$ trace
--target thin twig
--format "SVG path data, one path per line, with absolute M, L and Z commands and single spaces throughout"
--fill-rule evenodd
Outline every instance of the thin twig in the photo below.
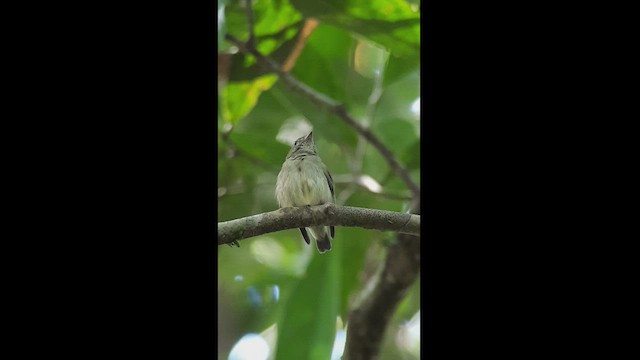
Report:
M 313 31 L 318 25 L 318 21 L 310 18 L 306 19 L 304 25 L 302 29 L 299 33 L 296 43 L 293 49 L 287 58 L 284 62 L 281 69 L 285 72 L 290 72 L 294 66 L 303 49 L 306 44 L 307 40 Z
M 374 84 L 371 93 L 369 97 L 365 115 L 362 121 L 363 127 L 369 128 L 373 122 L 378 103 L 382 94 L 382 82 L 384 71 L 384 65 L 376 74 Z M 358 141 L 352 168 L 353 178 L 356 179 L 355 183 L 368 190 L 369 190 L 361 181 L 365 152 L 367 143 L 363 137 L 358 137 Z M 351 192 L 344 192 L 341 194 L 344 202 L 346 203 L 347 199 L 355 192 L 354 188 L 350 186 Z
M 252 0 L 245 0 L 245 7 L 247 18 L 248 29 L 249 37 L 247 41 L 247 45 L 252 48 L 255 47 L 254 21 L 252 6 Z
M 311 88 L 298 80 L 289 73 L 283 72 L 280 65 L 270 58 L 263 55 L 253 47 L 248 46 L 236 38 L 229 34 L 225 35 L 229 41 L 234 43 L 242 52 L 249 53 L 255 56 L 258 62 L 271 71 L 276 73 L 282 81 L 295 91 L 301 94 L 317 105 L 330 111 L 346 123 L 352 127 L 375 147 L 385 159 L 394 172 L 401 178 L 411 192 L 414 198 L 419 197 L 420 193 L 419 187 L 411 178 L 408 172 L 397 160 L 390 150 L 368 129 L 363 126 L 348 113 L 342 104 L 331 98 Z
M 274 33 L 255 36 L 256 41 L 272 39 L 277 40 L 285 39 L 285 36 L 288 31 L 292 29 L 302 28 L 304 21 L 301 20 L 286 26 L 283 28 Z
M 338 174 L 333 176 L 334 184 L 339 185 L 344 184 L 348 185 L 347 189 L 349 189 L 353 184 L 353 188 L 356 189 L 363 190 L 369 193 L 380 197 L 385 198 L 403 201 L 409 201 L 413 199 L 407 195 L 396 194 L 379 191 L 375 191 L 368 187 L 362 180 L 362 176 L 345 175 Z M 336 202 L 340 205 L 343 205 L 339 202 Z

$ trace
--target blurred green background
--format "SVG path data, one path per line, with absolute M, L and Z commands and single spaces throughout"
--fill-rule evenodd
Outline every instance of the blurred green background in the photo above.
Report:
M 391 170 L 380 154 L 339 119 L 288 88 L 272 74 L 265 73 L 252 56 L 246 56 L 224 38 L 227 33 L 245 42 L 249 38 L 244 1 L 218 0 L 218 64 L 218 222 L 278 209 L 274 194 L 277 174 L 293 141 L 312 130 L 319 154 L 334 177 L 337 204 L 406 212 L 410 195 L 404 184 Z M 420 28 L 419 1 L 395 0 L 346 1 L 258 0 L 253 2 L 257 49 L 279 62 L 293 65 L 290 73 L 310 87 L 344 104 L 349 113 L 371 129 L 410 172 L 414 181 L 419 182 L 420 140 Z M 218 247 L 218 359 L 337 359 L 341 355 L 350 304 L 384 259 L 387 247 L 396 234 L 355 228 L 338 227 L 331 252 L 320 256 L 314 244 L 307 246 L 296 228 L 240 241 L 240 248 Z M 419 329 L 420 289 L 417 281 L 400 304 L 386 332 L 380 359 L 419 359 Z

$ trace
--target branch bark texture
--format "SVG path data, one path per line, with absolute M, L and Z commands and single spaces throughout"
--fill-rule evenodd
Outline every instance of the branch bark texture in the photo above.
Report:
M 343 360 L 377 360 L 388 324 L 398 305 L 419 275 L 420 271 L 420 241 L 419 237 L 407 234 L 398 234 L 394 245 L 390 246 L 384 262 L 377 272 L 364 287 L 351 308 L 348 321 L 347 336 Z M 420 214 L 419 203 L 413 209 L 415 213 Z
M 418 235 L 420 231 L 420 216 L 411 214 L 381 210 L 324 204 L 310 207 L 291 207 L 224 222 L 218 223 L 218 245 L 228 244 L 238 240 L 282 230 L 325 225 L 343 226 L 350 227 L 358 227 L 383 231 L 393 231 L 401 233 Z

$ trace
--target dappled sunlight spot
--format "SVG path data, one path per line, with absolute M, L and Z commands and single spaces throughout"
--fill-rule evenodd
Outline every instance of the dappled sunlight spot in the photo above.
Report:
M 354 70 L 364 77 L 369 78 L 374 78 L 379 75 L 384 67 L 388 55 L 387 51 L 371 42 L 361 39 L 359 39 L 354 52 Z
M 245 278 L 241 275 L 236 275 L 234 278 L 235 281 L 238 282 L 245 280 L 243 279 Z
M 247 294 L 249 302 L 250 303 L 252 307 L 260 307 L 262 304 L 262 298 L 259 292 L 255 287 L 251 286 L 250 285 L 247 289 Z
M 396 343 L 399 348 L 404 350 L 417 357 L 419 357 L 420 353 L 420 311 L 418 311 L 409 321 L 402 324 L 396 335 Z
M 288 146 L 292 146 L 297 139 L 310 133 L 312 129 L 312 126 L 305 117 L 301 116 L 294 116 L 284 121 L 277 135 L 276 136 L 276 140 Z
M 306 245 L 300 234 L 299 230 L 295 229 L 288 234 L 276 235 L 276 237 L 265 236 L 261 236 L 249 242 L 249 252 L 256 262 L 266 267 L 279 273 L 284 273 L 293 276 L 298 277 L 303 275 L 313 254 L 310 250 L 311 246 Z
M 269 357 L 270 350 L 269 346 L 263 337 L 257 334 L 251 333 L 243 336 L 233 347 L 229 355 L 229 360 L 265 360 Z
M 277 327 L 277 323 L 274 323 L 262 332 L 260 334 L 262 337 L 266 342 L 271 350 L 271 356 L 268 358 L 271 360 L 274 356 L 276 351 L 277 339 L 277 333 L 278 329 Z
M 420 116 L 420 98 L 418 98 L 412 103 L 411 107 L 411 111 L 418 119 Z
M 331 360 L 340 360 L 343 354 L 346 342 L 346 331 L 344 330 L 337 330 L 336 335 L 333 347 L 331 358 Z
M 280 290 L 278 285 L 265 285 L 262 292 L 263 294 L 263 300 L 265 307 L 267 307 L 278 302 L 280 295 Z
M 250 251 L 257 262 L 273 268 L 279 268 L 281 267 L 286 250 L 275 240 L 269 237 L 265 237 L 251 241 Z
M 336 326 L 336 334 L 332 351 L 331 360 L 337 360 L 341 359 L 342 355 L 343 355 L 346 342 L 346 331 L 344 328 L 343 322 L 341 317 L 337 315 Z
M 361 185 L 370 191 L 376 193 L 380 193 L 382 190 L 382 186 L 374 179 L 370 176 L 365 174 L 366 175 L 361 175 L 358 180 L 359 184 Z

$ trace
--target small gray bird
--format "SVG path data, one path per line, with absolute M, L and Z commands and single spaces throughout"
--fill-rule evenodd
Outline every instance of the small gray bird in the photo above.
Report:
M 335 197 L 332 177 L 318 155 L 311 133 L 304 137 L 297 139 L 288 154 L 277 179 L 276 192 L 276 198 L 280 207 L 296 207 L 310 205 L 319 205 L 327 203 L 335 203 Z M 320 226 L 309 228 L 312 235 L 316 240 L 317 248 L 321 254 L 331 249 L 331 240 L 335 235 L 334 226 Z M 306 228 L 299 228 L 306 243 L 311 244 Z

